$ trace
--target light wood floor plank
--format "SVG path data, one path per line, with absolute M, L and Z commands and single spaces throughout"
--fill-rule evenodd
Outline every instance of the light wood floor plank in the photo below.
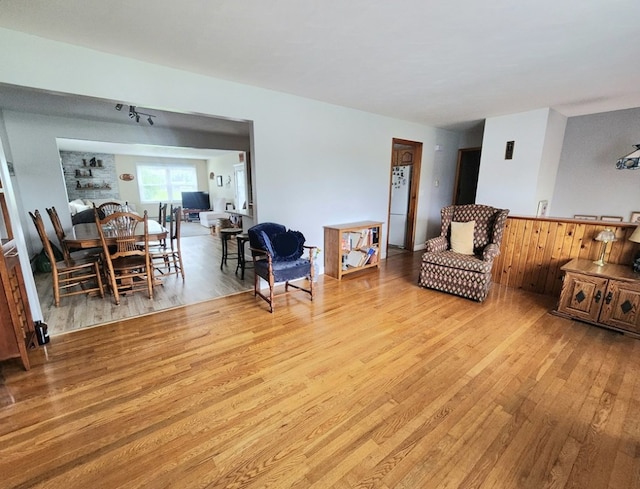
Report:
M 339 281 L 321 276 L 313 303 L 302 293 L 276 299 L 276 314 L 269 314 L 263 302 L 246 292 L 54 336 L 50 344 L 30 353 L 32 369 L 26 372 L 14 360 L 0 363 L 0 486 L 10 488 L 297 488 L 324 487 L 347 488 L 609 488 L 640 487 L 640 341 L 549 314 L 555 299 L 494 285 L 486 302 L 480 304 L 416 286 L 420 252 L 394 255 L 382 263 L 379 273 L 353 275 Z

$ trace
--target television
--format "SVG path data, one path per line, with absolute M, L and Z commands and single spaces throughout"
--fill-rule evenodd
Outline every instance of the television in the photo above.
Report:
M 182 192 L 182 209 L 188 209 L 209 210 L 210 208 L 209 194 L 207 192 L 199 191 L 192 192 Z

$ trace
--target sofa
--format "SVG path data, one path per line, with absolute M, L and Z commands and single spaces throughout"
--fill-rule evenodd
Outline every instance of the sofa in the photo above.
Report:
M 214 230 L 220 219 L 228 219 L 230 215 L 226 212 L 228 205 L 234 206 L 224 198 L 217 198 L 212 201 L 211 206 L 211 210 L 207 211 L 203 211 L 199 213 L 199 220 L 201 225 L 210 228 Z
M 96 208 L 102 204 L 108 202 L 119 202 L 124 205 L 127 204 L 132 212 L 136 212 L 135 205 L 119 199 L 115 199 L 76 199 L 69 202 L 69 209 L 72 219 L 72 224 L 87 223 L 95 222 L 94 204 Z

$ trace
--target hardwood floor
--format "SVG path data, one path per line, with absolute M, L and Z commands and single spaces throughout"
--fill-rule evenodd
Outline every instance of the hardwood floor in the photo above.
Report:
M 274 315 L 250 291 L 55 337 L 49 345 L 31 353 L 32 369 L 24 372 L 16 361 L 1 363 L 0 416 L 0 471 L 3 488 L 318 488 L 640 488 L 640 341 L 608 331 L 548 314 L 555 299 L 496 285 L 483 305 L 416 286 L 420 253 L 403 253 L 382 262 L 380 272 L 348 276 L 342 282 L 321 276 L 315 301 L 300 293 L 278 298 Z
M 77 295 L 63 299 L 59 307 L 54 306 L 51 274 L 35 273 L 36 284 L 45 322 L 48 326 L 50 335 L 55 335 L 117 320 L 134 317 L 170 308 L 203 301 L 248 290 L 253 288 L 253 272 L 247 268 L 244 281 L 235 273 L 236 259 L 229 259 L 227 266 L 220 270 L 221 252 L 221 244 L 218 236 L 213 236 L 202 226 L 197 223 L 182 223 L 188 237 L 182 237 L 181 244 L 186 276 L 185 280 L 174 274 L 163 276 L 163 285 L 154 287 L 154 299 L 150 301 L 146 293 L 135 293 L 122 296 L 120 305 L 115 304 L 112 296 L 108 295 L 103 299 L 98 296 Z M 236 244 L 234 240 L 230 248 Z

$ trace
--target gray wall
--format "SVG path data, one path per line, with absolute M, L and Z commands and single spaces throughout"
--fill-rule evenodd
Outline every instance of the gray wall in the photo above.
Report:
M 616 170 L 615 166 L 616 160 L 634 150 L 633 144 L 640 143 L 640 108 L 568 118 L 553 198 L 551 212 L 554 217 L 570 217 L 577 214 L 622 216 L 625 222 L 629 220 L 631 212 L 640 211 L 640 171 L 626 170 Z

